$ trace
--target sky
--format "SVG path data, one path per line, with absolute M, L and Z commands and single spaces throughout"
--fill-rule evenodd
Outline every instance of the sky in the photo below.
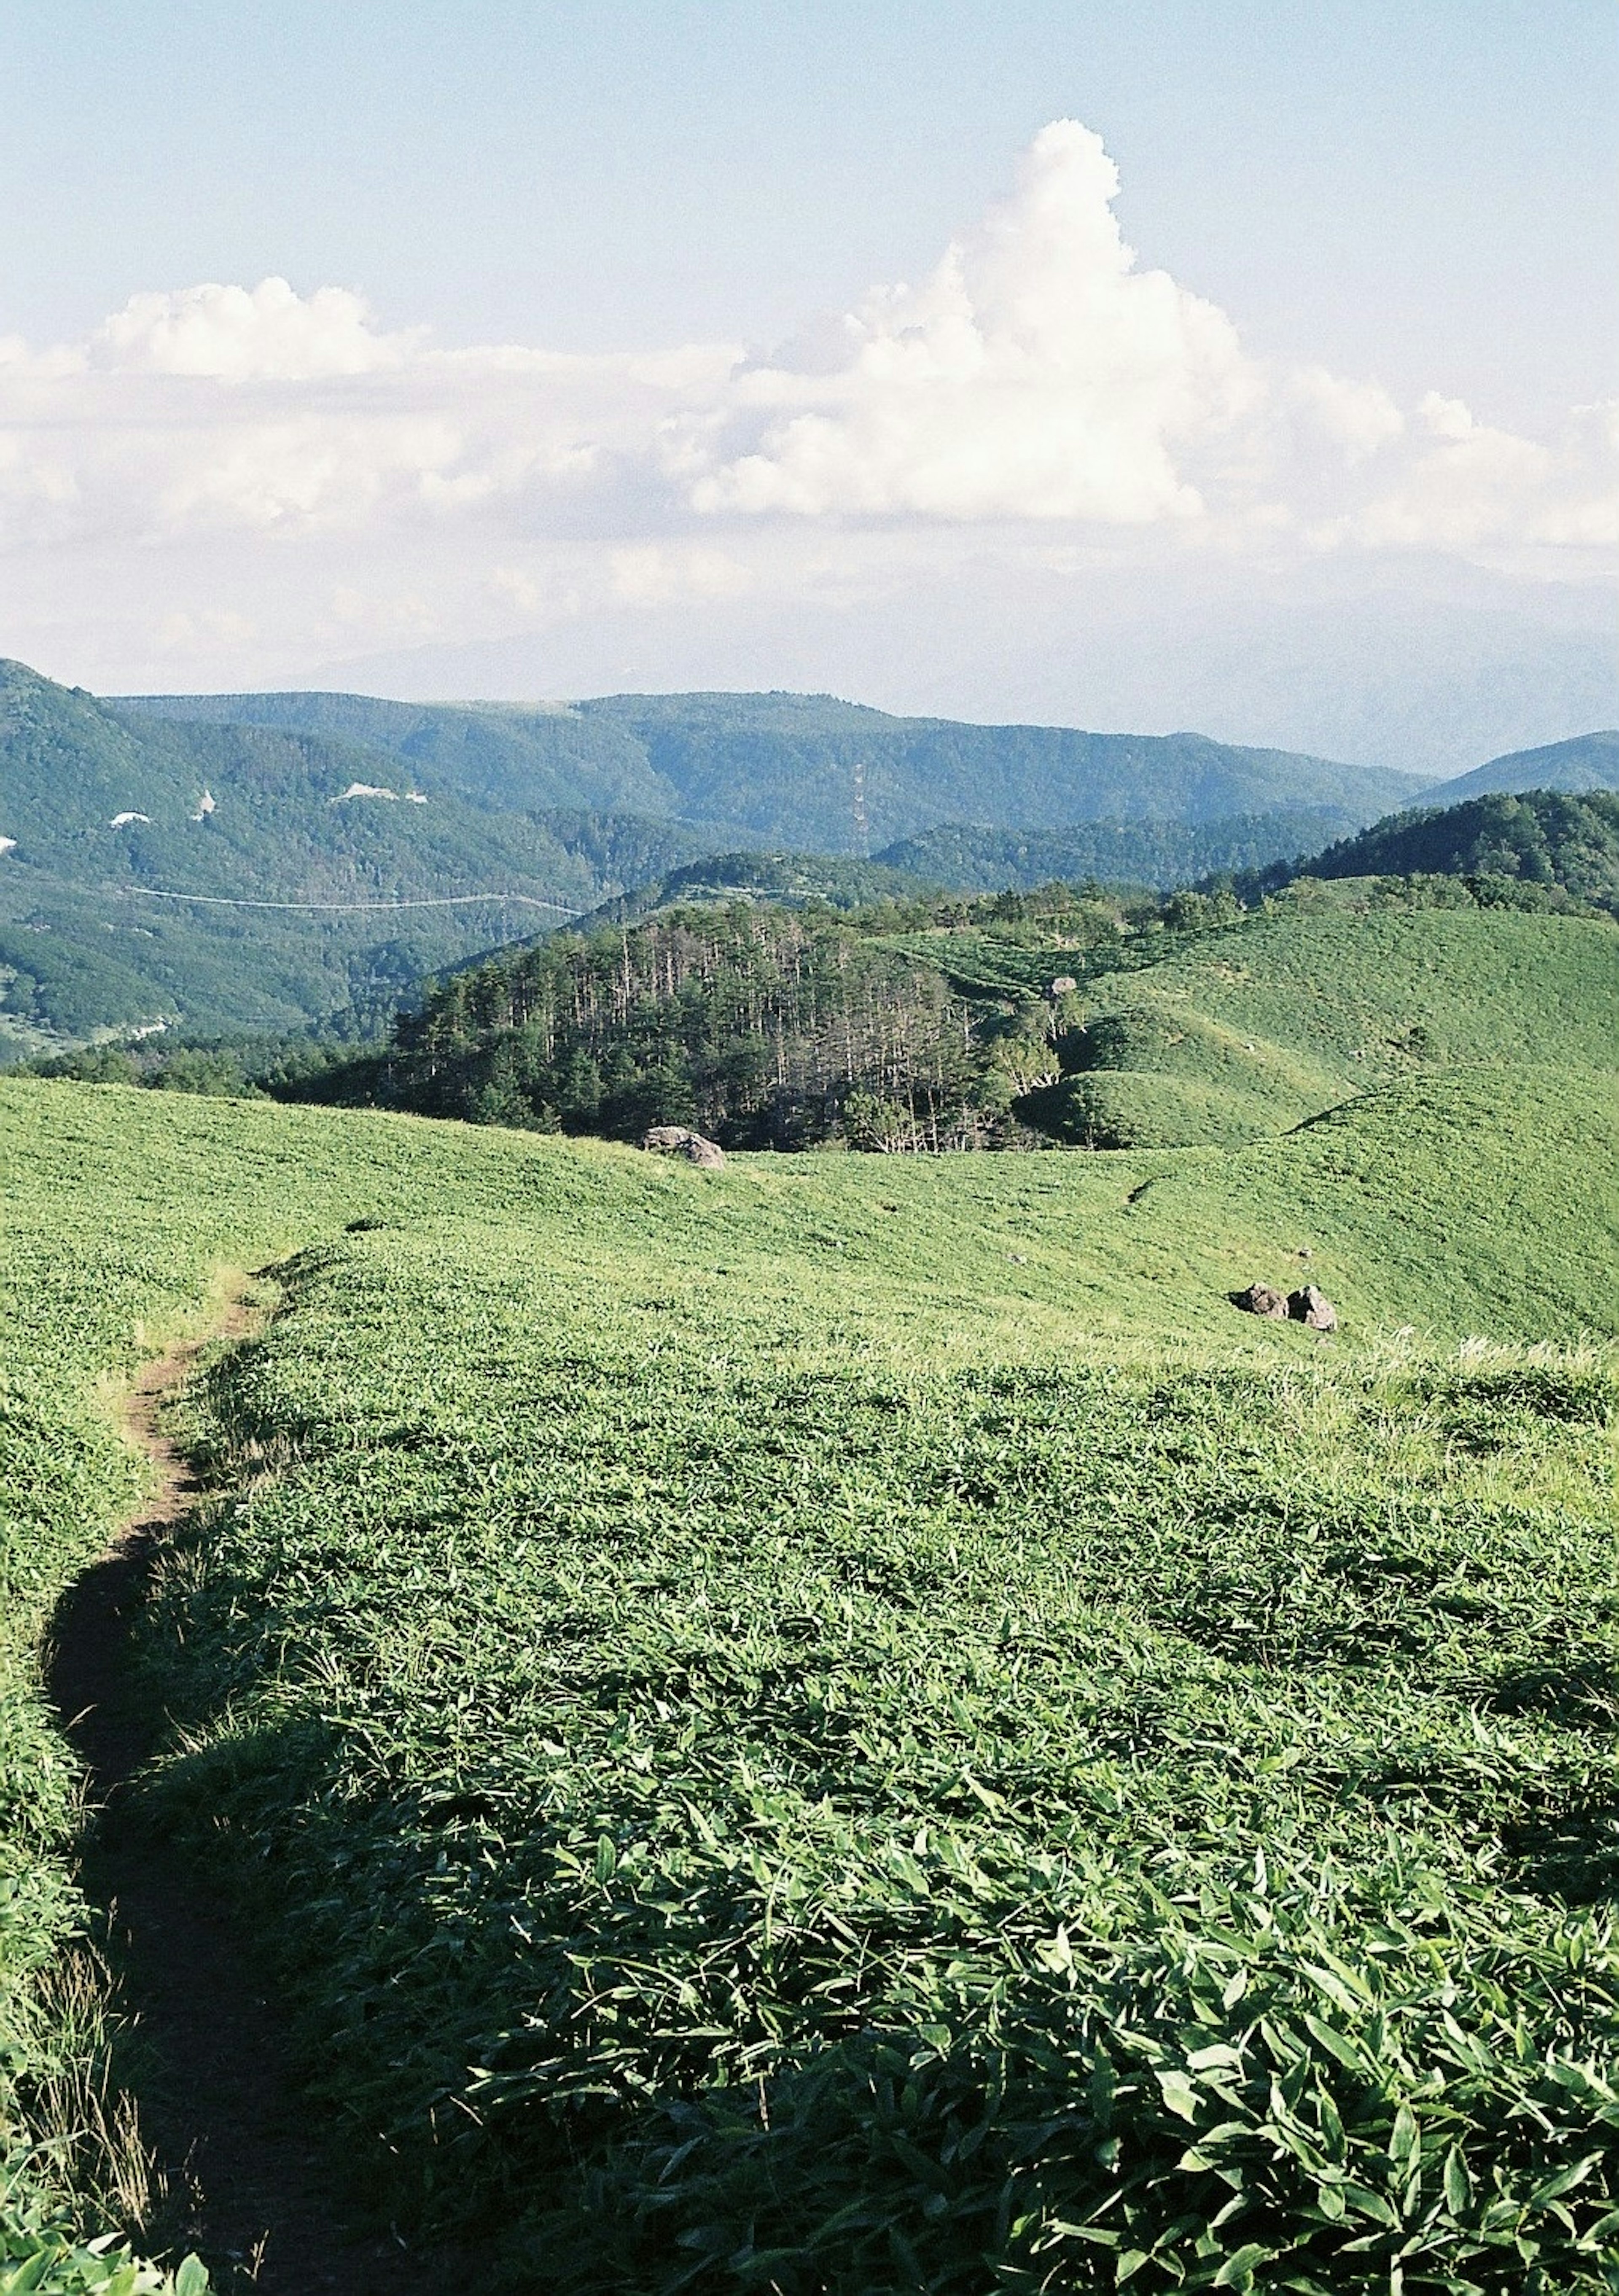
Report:
M 479 1 L 56 0 L 50 11 L 0 4 L 0 650 L 102 691 L 343 683 L 401 693 L 536 697 L 626 686 L 810 685 L 898 708 L 1214 732 L 1434 769 L 1619 716 L 1610 643 L 1619 545 L 1615 145 L 1619 21 L 1607 0 L 1232 0 L 913 4 L 913 0 L 611 0 L 565 9 Z

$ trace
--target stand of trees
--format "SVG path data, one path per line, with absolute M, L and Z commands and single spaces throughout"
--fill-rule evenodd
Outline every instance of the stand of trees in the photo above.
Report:
M 1010 1095 L 995 1088 L 968 1007 L 938 972 L 812 912 L 738 905 L 725 909 L 682 910 L 634 927 L 560 937 L 507 952 L 434 987 L 420 1013 L 400 1020 L 388 1052 L 350 1072 L 358 1097 L 470 1120 L 630 1137 L 658 1122 L 686 1122 L 732 1145 L 805 1147 L 846 1131 L 861 1145 L 891 1149 L 987 1145 L 1006 1124 Z

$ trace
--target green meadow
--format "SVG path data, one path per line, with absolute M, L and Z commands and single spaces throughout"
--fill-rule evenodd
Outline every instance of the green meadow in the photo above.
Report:
M 37 1652 L 53 1600 L 141 1487 L 110 1404 L 137 1360 L 247 1281 L 275 1312 L 189 1393 L 184 1423 L 217 1491 L 170 1553 L 142 1639 L 148 1692 L 170 1719 L 142 1807 L 227 1881 L 293 2009 L 313 2104 L 362 2213 L 477 2250 L 490 2289 L 668 2292 L 1182 2288 L 1607 2290 L 1619 2272 L 1619 1951 L 1609 1911 L 1619 1838 L 1613 1338 L 1619 1332 L 1619 1096 L 1609 1071 L 1422 1066 L 1291 1134 L 1232 1148 L 968 1157 L 740 1156 L 713 1175 L 609 1144 L 369 1114 L 23 1081 L 3 1085 L 5 1891 L 0 1901 L 0 2098 L 11 2168 L 0 2234 L 52 2293 L 161 2284 L 92 2233 L 125 2232 L 84 2102 L 105 2034 L 61 1976 L 87 1922 L 74 1885 L 75 1779 L 39 1698 Z M 1230 1290 L 1310 1276 L 1342 1313 L 1332 1340 L 1236 1314 Z
M 1078 1027 L 1061 1047 L 1070 1076 L 1042 1097 L 1042 1117 L 1069 1137 L 1103 1147 L 1249 1140 L 1282 1130 L 1370 1088 L 1438 1068 L 1480 1063 L 1613 1070 L 1619 1056 L 1619 940 L 1607 919 L 1378 903 L 1376 886 L 1334 888 L 1314 896 L 1319 906 L 1259 914 L 1182 944 L 1136 971 L 1106 975 L 1086 985 Z

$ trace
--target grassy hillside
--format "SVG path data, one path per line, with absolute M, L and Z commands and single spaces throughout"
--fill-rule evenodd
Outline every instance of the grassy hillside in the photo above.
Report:
M 1537 900 L 1544 905 L 1594 907 L 1619 913 L 1619 796 L 1602 792 L 1581 796 L 1545 788 L 1519 796 L 1503 793 L 1481 796 L 1458 806 L 1404 811 L 1326 849 L 1293 869 L 1265 871 L 1265 882 L 1279 882 L 1300 874 L 1330 879 L 1436 873 L 1464 878 L 1474 884 L 1481 898 Z
M 233 1496 L 196 1522 L 149 1628 L 150 1666 L 175 1731 L 145 1790 L 153 1819 L 230 1875 L 298 2011 L 312 2121 L 408 2241 L 446 2228 L 491 2244 L 481 2286 L 659 2296 L 1134 2286 L 1601 2291 L 1619 2270 L 1619 1950 L 1613 1933 L 1612 1375 L 1584 1340 L 1619 1333 L 1619 1103 L 1607 1077 L 1422 1070 L 1287 1138 L 1231 1152 L 928 1160 L 740 1158 L 708 1175 L 598 1143 L 67 1086 L 0 1085 L 8 1164 L 4 1440 L 78 1463 L 48 1513 L 12 1527 L 42 1605 L 128 1487 L 129 1464 L 97 1419 L 97 1382 L 201 1303 L 213 1270 L 278 1259 L 282 1312 L 198 1398 L 198 1434 Z M 1344 1311 L 1335 1342 L 1233 1314 L 1226 1292 L 1308 1267 Z M 14 1855 L 39 1898 L 35 1947 L 68 1926 L 61 1805 L 41 1802 Z M 24 1803 L 53 1764 L 29 1698 L 25 1617 L 4 1706 Z M 13 2009 L 39 1997 L 26 1958 L 2 1965 Z
M 1619 731 L 1607 730 L 1497 758 L 1467 774 L 1419 792 L 1419 802 L 1450 807 L 1486 793 L 1557 790 L 1576 792 L 1619 789 Z
M 1605 921 L 1464 909 L 1391 906 L 1353 910 L 1296 907 L 1250 917 L 1167 952 L 1161 961 L 1090 982 L 1057 1049 L 1067 1074 L 1026 1111 L 1068 1138 L 1100 1147 L 1247 1139 L 1279 1131 L 1370 1086 L 1457 1063 L 1494 1062 L 1504 1069 L 1582 1068 L 1619 1076 L 1619 931 Z
M 634 1139 L 654 1122 L 694 1123 L 729 1146 L 1032 1146 L 1042 1136 L 1091 1147 L 1196 1145 L 1279 1133 L 1357 1093 L 1427 1067 L 1483 1063 L 1619 1070 L 1619 932 L 1607 919 L 1479 905 L 1464 889 L 1381 880 L 1300 885 L 1250 913 L 1229 894 L 1124 901 L 1057 885 L 1026 895 L 893 899 L 846 914 L 755 898 L 627 911 L 619 924 L 508 949 L 434 986 L 419 1012 L 397 1021 L 386 1051 L 310 1082 L 313 1093 L 434 1114 Z

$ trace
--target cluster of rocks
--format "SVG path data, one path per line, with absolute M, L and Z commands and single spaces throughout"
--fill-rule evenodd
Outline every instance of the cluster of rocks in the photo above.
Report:
M 1320 1332 L 1329 1332 L 1337 1327 L 1337 1308 L 1312 1283 L 1287 1294 L 1270 1285 L 1256 1281 L 1244 1290 L 1230 1295 L 1233 1305 L 1246 1312 L 1277 1320 L 1296 1320 Z
M 654 1152 L 678 1156 L 701 1168 L 712 1169 L 723 1168 L 725 1162 L 724 1153 L 718 1144 L 688 1128 L 664 1124 L 650 1128 L 642 1136 L 641 1144 L 643 1149 Z

